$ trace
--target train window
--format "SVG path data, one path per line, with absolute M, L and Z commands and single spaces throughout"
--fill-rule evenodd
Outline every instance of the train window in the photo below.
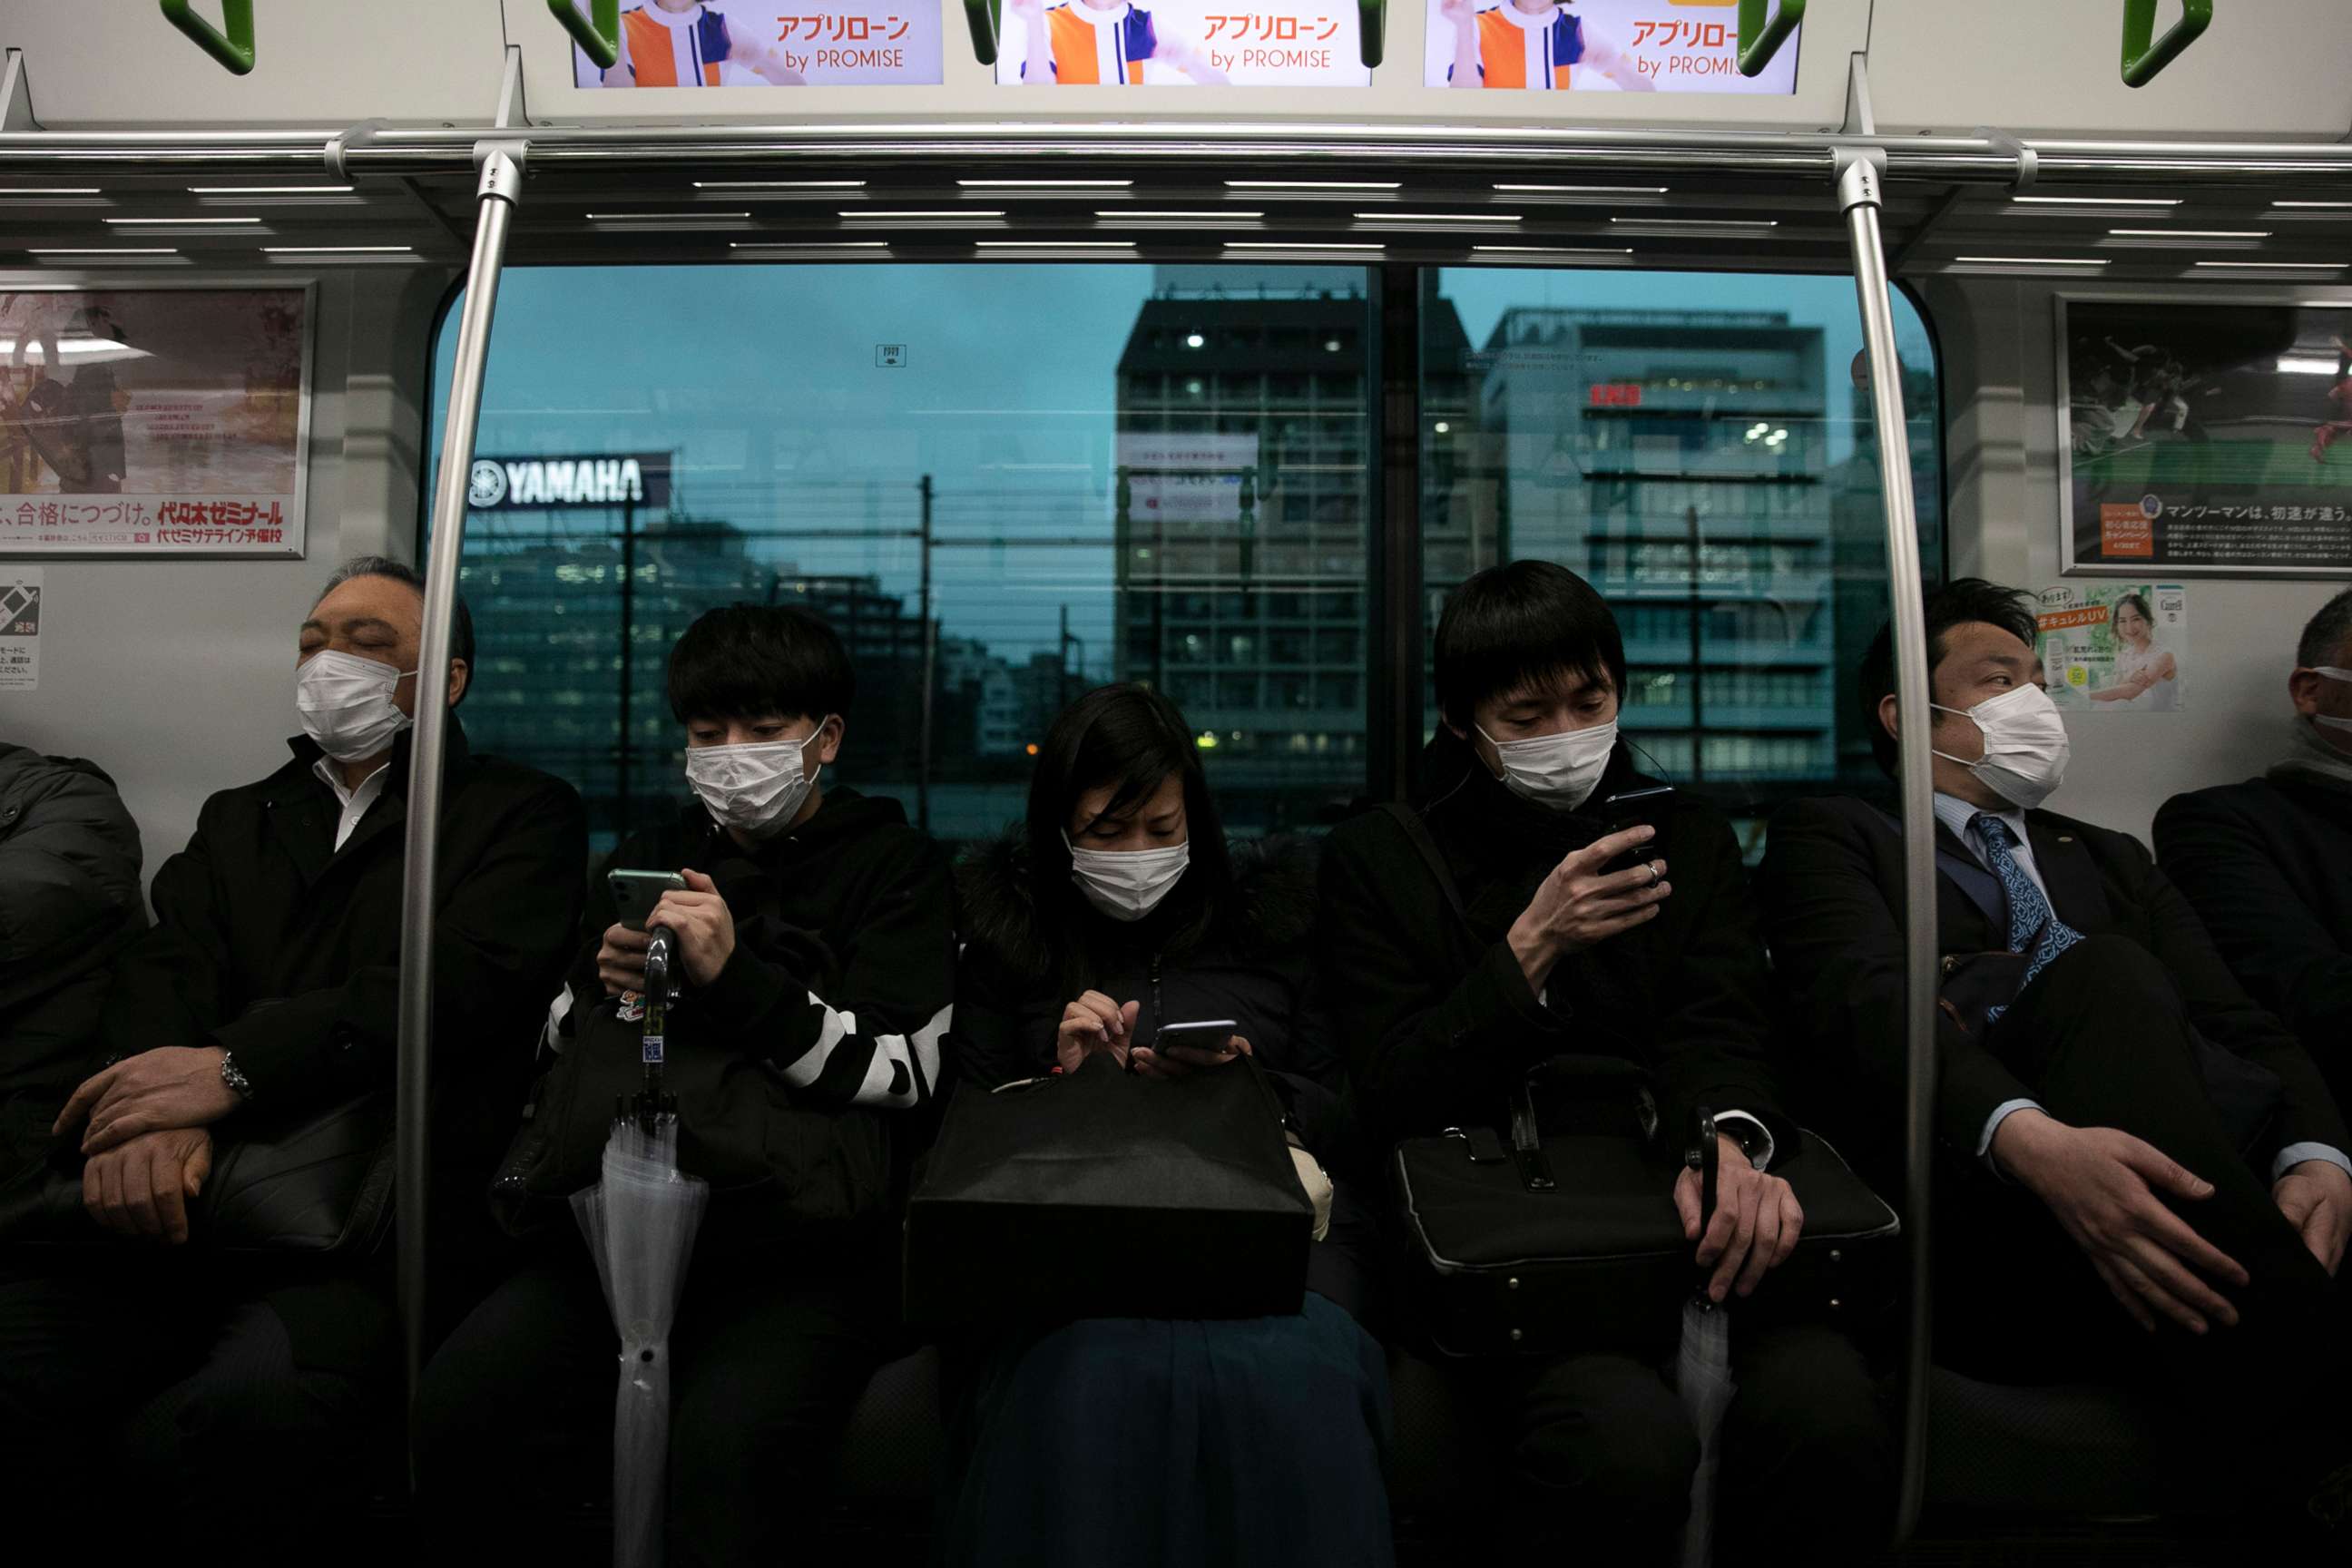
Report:
M 1529 555 L 1557 561 L 1586 575 L 1617 609 L 1630 667 L 1622 726 L 1655 773 L 1709 791 L 1757 847 L 1754 826 L 1788 795 L 1881 782 L 1847 689 L 1864 647 L 1888 613 L 1881 489 L 1853 286 L 1849 277 L 1638 271 L 1443 268 L 1423 286 L 1421 401 L 1424 631 L 1433 631 L 1445 593 L 1475 569 Z M 1896 327 L 1924 563 L 1939 575 L 1943 530 L 1937 365 L 1927 324 L 1908 298 L 1896 292 Z
M 1034 748 L 1064 701 L 1107 679 L 1150 680 L 1185 708 L 1230 827 L 1244 834 L 1317 825 L 1367 788 L 1359 672 L 1371 653 L 1363 616 L 1371 438 L 1366 345 L 1378 342 L 1367 273 L 1349 268 L 1042 266 L 521 268 L 504 279 L 485 393 L 462 571 L 482 647 L 482 677 L 464 712 L 475 742 L 567 777 L 585 796 L 600 848 L 652 803 L 678 796 L 678 734 L 663 693 L 667 648 L 701 610 L 737 599 L 803 605 L 824 616 L 849 644 L 859 682 L 845 782 L 896 799 L 945 839 L 993 834 L 1020 814 Z M 435 387 L 446 388 L 456 310 L 438 336 Z

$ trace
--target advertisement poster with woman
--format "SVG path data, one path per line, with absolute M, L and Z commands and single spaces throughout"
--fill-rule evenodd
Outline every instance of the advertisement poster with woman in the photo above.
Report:
M 620 14 L 619 58 L 611 68 L 600 68 L 576 44 L 573 48 L 574 85 L 583 88 L 734 88 L 937 84 L 943 80 L 941 9 L 933 0 L 627 0 Z
M 2185 707 L 2188 641 L 2184 588 L 2178 584 L 2117 584 L 2061 585 L 2040 594 L 2038 621 L 2046 683 L 2054 703 L 2062 709 L 2113 712 L 2173 712 Z
M 1739 75 L 1736 0 L 1428 0 L 1424 85 L 1444 88 L 1793 95 L 1801 37 L 1791 37 L 1757 78 Z
M 1028 86 L 1367 86 L 1371 79 L 1360 56 L 1359 8 L 1353 0 L 1005 0 L 996 80 L 1001 84 Z

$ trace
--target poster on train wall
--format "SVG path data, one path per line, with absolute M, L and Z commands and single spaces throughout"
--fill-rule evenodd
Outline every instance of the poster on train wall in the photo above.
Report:
M 74 554 L 300 556 L 304 546 L 310 303 L 308 287 L 146 287 L 0 291 L 0 554 Z
M 632 0 L 621 11 L 620 58 L 612 68 L 600 68 L 574 43 L 574 84 L 583 88 L 717 88 L 939 84 L 943 80 L 942 6 L 936 0 Z
M 2111 713 L 2172 712 L 2185 709 L 2189 675 L 2189 639 L 2185 587 L 2178 584 L 2121 582 L 2063 584 L 2042 591 L 2036 610 L 2047 689 L 2058 708 Z
M 1428 0 L 1424 78 L 1426 86 L 1613 92 L 1633 91 L 1789 96 L 1794 94 L 1801 27 L 1780 47 L 1764 71 L 1752 79 L 1739 74 L 1736 0 Z
M 39 639 L 43 574 L 39 567 L 0 565 L 0 692 L 28 692 L 37 689 L 39 673 Z
M 1357 0 L 1004 0 L 997 81 L 1016 86 L 1369 86 L 1372 75 L 1361 61 Z
M 2289 300 L 2214 303 L 2191 299 L 2117 300 L 2074 296 L 2058 300 L 2060 452 L 2064 559 L 2069 574 L 2336 577 L 2352 575 L 2352 307 Z

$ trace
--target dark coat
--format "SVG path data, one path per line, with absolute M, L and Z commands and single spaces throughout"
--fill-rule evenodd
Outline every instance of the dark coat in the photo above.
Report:
M 0 1094 L 30 1088 L 71 1089 L 88 1072 L 87 1048 L 97 1026 L 103 982 L 99 972 L 115 951 L 147 925 L 141 893 L 142 852 L 138 830 L 107 774 L 87 761 L 45 756 L 26 748 L 0 743 Z
M 1900 1172 L 1904 1089 L 1902 840 L 1894 818 L 1861 799 L 1831 798 L 1794 802 L 1773 818 L 1760 879 L 1778 980 L 1812 1058 L 1806 1065 L 1833 1106 L 1832 1126 L 1845 1136 L 1864 1175 L 1893 1182 Z M 2119 934 L 2146 947 L 2172 976 L 2192 1026 L 2212 1044 L 2271 1068 L 2284 1084 L 2285 1100 L 2268 1150 L 2305 1140 L 2347 1148 L 2345 1123 L 2309 1052 L 2235 982 L 2188 902 L 2134 837 L 2037 809 L 2025 814 L 2033 857 L 2057 916 L 2084 935 Z M 1944 1157 L 1971 1161 L 1992 1110 L 2032 1092 L 1948 1012 L 1940 1016 L 1934 1132 Z M 2006 911 L 1997 884 L 1939 823 L 1938 946 L 1945 956 L 2007 950 Z
M 1458 920 L 1403 826 L 1383 811 L 1360 816 L 1334 831 L 1325 855 L 1321 894 L 1325 982 L 1366 1121 L 1390 1140 L 1454 1125 L 1502 1123 L 1509 1092 L 1538 1064 L 1564 1054 L 1628 1058 L 1650 1069 L 1663 1137 L 1682 1140 L 1696 1106 L 1747 1111 L 1762 1121 L 1787 1158 L 1800 1146 L 1770 1061 L 1765 963 L 1737 843 L 1726 819 L 1707 803 L 1679 792 L 1658 812 L 1612 821 L 1597 808 L 1610 795 L 1656 786 L 1635 770 L 1621 741 L 1587 811 L 1558 812 L 1523 801 L 1494 778 L 1462 742 L 1442 731 L 1428 756 L 1432 790 L 1422 817 L 1450 868 L 1469 918 Z M 1558 963 L 1539 1003 L 1505 937 L 1539 883 L 1566 854 L 1636 820 L 1659 829 L 1649 853 L 1666 860 L 1672 890 L 1658 917 Z
M 2231 972 L 2254 1000 L 2289 1024 L 2328 1074 L 2341 1103 L 2352 1090 L 2352 786 L 2288 774 L 2177 795 L 2158 815 L 2153 830 L 2159 864 L 2198 913 Z

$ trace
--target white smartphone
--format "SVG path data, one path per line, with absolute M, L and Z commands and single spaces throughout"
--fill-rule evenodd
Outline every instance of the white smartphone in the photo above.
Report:
M 1173 1046 L 1187 1046 L 1212 1052 L 1221 1051 L 1226 1047 L 1237 1026 L 1235 1019 L 1169 1022 L 1159 1026 L 1149 1047 L 1156 1054 L 1162 1054 Z
M 686 889 L 685 878 L 676 871 L 615 869 L 608 873 L 608 887 L 614 901 L 617 921 L 632 931 L 643 931 L 649 915 L 666 891 Z

